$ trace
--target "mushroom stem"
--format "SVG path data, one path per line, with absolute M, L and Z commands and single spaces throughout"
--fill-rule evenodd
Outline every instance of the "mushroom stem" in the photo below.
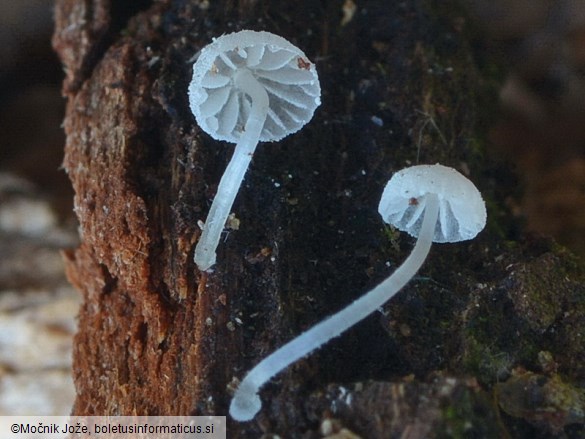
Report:
M 418 239 L 411 253 L 403 263 L 392 275 L 366 294 L 352 303 L 342 310 L 319 323 L 265 358 L 248 373 L 236 391 L 230 406 L 230 414 L 236 421 L 247 421 L 252 419 L 261 408 L 261 401 L 257 393 L 262 386 L 274 376 L 285 368 L 351 327 L 366 317 L 380 307 L 397 293 L 419 270 L 427 256 L 432 243 L 439 212 L 439 201 L 436 194 L 428 194 L 425 200 L 425 210 L 422 224 Z
M 238 191 L 257 145 L 267 116 L 269 101 L 267 93 L 248 70 L 237 72 L 234 79 L 236 86 L 250 96 L 252 103 L 250 113 L 245 125 L 244 131 L 236 145 L 233 155 L 219 183 L 217 192 L 211 207 L 201 236 L 195 250 L 194 260 L 200 270 L 205 271 L 215 264 L 216 258 L 216 250 L 224 227 Z

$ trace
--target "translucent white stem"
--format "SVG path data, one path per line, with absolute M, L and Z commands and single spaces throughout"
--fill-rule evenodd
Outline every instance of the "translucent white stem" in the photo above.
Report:
M 431 194 L 426 197 L 426 207 L 422 225 L 417 242 L 412 252 L 404 262 L 392 275 L 369 292 L 336 314 L 327 318 L 288 343 L 264 359 L 250 371 L 241 383 L 236 392 L 230 406 L 230 414 L 235 420 L 242 421 L 251 420 L 261 408 L 261 402 L 257 392 L 265 383 L 282 370 L 354 325 L 376 310 L 397 293 L 416 273 L 422 265 L 427 256 L 431 246 L 438 216 L 439 202 L 436 195 Z
M 217 192 L 211 207 L 201 236 L 195 249 L 194 260 L 200 270 L 205 271 L 215 264 L 216 258 L 216 250 L 223 229 L 257 144 L 267 116 L 269 102 L 267 93 L 264 88 L 252 75 L 248 70 L 244 69 L 235 75 L 235 86 L 250 96 L 252 103 L 249 117 L 246 122 L 244 131 L 235 147 L 234 153 L 220 181 Z

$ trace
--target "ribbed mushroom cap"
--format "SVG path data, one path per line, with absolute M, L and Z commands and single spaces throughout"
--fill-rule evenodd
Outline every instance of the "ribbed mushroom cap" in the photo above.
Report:
M 236 143 L 241 136 L 251 108 L 251 98 L 234 85 L 234 76 L 239 69 L 248 69 L 259 83 L 264 86 L 269 97 L 269 110 L 260 137 L 260 141 L 275 141 L 297 131 L 312 118 L 314 111 L 320 104 L 320 86 L 314 64 L 310 62 L 303 52 L 283 38 L 267 32 L 243 31 L 221 36 L 203 49 L 193 67 L 193 78 L 189 88 L 190 107 L 200 127 L 215 139 Z
M 415 166 L 401 170 L 394 174 L 385 188 L 379 206 L 379 212 L 384 221 L 417 238 L 421 226 L 425 205 L 425 198 L 430 193 L 436 194 L 439 200 L 439 215 L 433 239 L 434 242 L 454 242 L 472 239 L 484 228 L 486 221 L 486 213 L 485 204 L 479 192 L 472 182 L 454 169 L 437 164 Z

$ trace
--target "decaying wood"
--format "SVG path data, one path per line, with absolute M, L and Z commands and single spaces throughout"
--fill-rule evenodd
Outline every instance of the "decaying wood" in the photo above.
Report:
M 262 433 L 276 433 L 286 437 L 316 437 L 344 429 L 366 437 L 385 437 L 385 433 L 464 431 L 498 435 L 505 429 L 531 431 L 546 420 L 517 415 L 503 424 L 489 392 L 518 365 L 540 371 L 537 352 L 550 352 L 569 381 L 584 378 L 581 364 L 568 359 L 583 357 L 583 347 L 569 343 L 566 325 L 585 325 L 572 303 L 584 294 L 580 265 L 549 242 L 537 240 L 505 246 L 516 230 L 503 201 L 511 192 L 509 172 L 485 157 L 483 108 L 493 105 L 466 38 L 464 13 L 452 2 L 360 2 L 353 13 L 352 1 L 144 1 L 121 7 L 107 0 L 57 0 L 54 45 L 67 71 L 64 89 L 67 99 L 65 168 L 73 184 L 82 245 L 67 254 L 67 275 L 84 296 L 74 350 L 75 414 L 225 414 L 236 379 L 272 350 L 375 285 L 407 256 L 413 241 L 385 227 L 376 212 L 382 187 L 394 171 L 409 164 L 442 162 L 468 173 L 489 202 L 490 224 L 480 238 L 470 243 L 436 246 L 421 273 L 385 310 L 280 375 L 262 391 L 263 411 L 251 424 L 229 423 L 230 437 L 257 437 Z M 316 62 L 324 95 L 314 120 L 298 133 L 278 143 L 260 145 L 233 208 L 241 227 L 225 232 L 213 274 L 199 274 L 192 260 L 194 245 L 232 148 L 201 133 L 188 109 L 187 91 L 193 56 L 215 36 L 243 28 L 272 31 L 289 39 Z M 559 285 L 559 307 L 545 309 L 513 292 L 534 293 L 533 277 L 539 275 L 554 285 L 560 272 L 570 282 Z M 437 398 L 422 407 L 413 402 L 419 398 Z M 509 340 L 510 324 L 517 339 Z

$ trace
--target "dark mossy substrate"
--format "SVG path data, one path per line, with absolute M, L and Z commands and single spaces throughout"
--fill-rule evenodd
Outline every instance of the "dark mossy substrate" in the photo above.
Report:
M 268 353 L 384 280 L 411 250 L 414 240 L 384 225 L 376 212 L 381 190 L 393 172 L 411 164 L 441 162 L 471 176 L 487 200 L 489 218 L 486 230 L 472 242 L 435 245 L 417 278 L 382 310 L 280 375 L 262 390 L 263 410 L 252 423 L 229 422 L 229 437 L 255 437 L 271 433 L 286 437 L 319 437 L 319 425 L 327 418 L 365 438 L 398 437 L 412 431 L 415 437 L 544 437 L 583 434 L 583 402 L 579 387 L 585 378 L 585 284 L 582 263 L 547 239 L 521 236 L 520 227 L 505 206 L 518 190 L 516 179 L 507 166 L 487 154 L 485 137 L 496 108 L 498 67 L 473 50 L 469 37 L 473 25 L 458 2 L 428 1 L 414 2 L 362 1 L 349 23 L 341 25 L 343 1 L 185 1 L 142 2 L 134 18 L 108 20 L 109 2 L 92 1 L 96 28 L 70 27 L 77 17 L 71 12 L 85 2 L 59 0 L 55 46 L 69 70 L 65 90 L 68 95 L 66 167 L 76 191 L 76 204 L 85 244 L 67 255 L 69 277 L 84 294 L 75 358 L 77 392 L 76 414 L 226 414 L 233 382 Z M 245 28 L 271 31 L 292 40 L 316 63 L 323 91 L 322 104 L 310 125 L 280 143 L 260 145 L 233 208 L 241 226 L 225 235 L 213 274 L 199 274 L 192 261 L 193 246 L 232 148 L 201 133 L 188 109 L 186 91 L 191 73 L 190 58 L 214 36 Z M 520 392 L 531 387 L 540 397 L 534 400 Z M 83 38 L 64 33 L 65 29 L 75 29 Z

